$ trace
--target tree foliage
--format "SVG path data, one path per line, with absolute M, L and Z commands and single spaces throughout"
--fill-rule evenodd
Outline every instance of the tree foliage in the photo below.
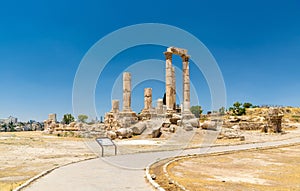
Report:
M 245 115 L 246 113 L 246 109 L 251 108 L 257 107 L 252 105 L 254 104 L 247 102 L 243 103 L 245 104 L 239 102 L 235 102 L 233 105 L 233 107 L 230 107 L 229 110 L 230 111 L 234 114 L 232 115 L 242 116 L 240 115 Z
M 190 110 L 195 116 L 195 117 L 199 118 L 203 111 L 201 107 L 202 106 L 192 106 L 190 109 Z
M 219 110 L 219 113 L 222 115 L 224 115 L 226 110 L 225 111 L 225 107 L 221 107 Z
M 3 129 L 4 127 L 4 131 L 7 132 L 7 124 L 3 124 L 2 127 Z
M 251 108 L 253 105 L 251 103 L 245 102 L 243 105 L 244 108 Z
M 9 122 L 8 125 L 8 127 L 12 133 L 13 132 L 15 131 L 15 124 L 14 126 L 13 122 Z
M 65 114 L 63 117 L 63 121 L 62 119 L 63 123 L 67 124 L 71 124 L 69 123 L 74 122 L 75 119 L 74 118 L 71 114 Z
M 229 110 L 235 115 L 240 116 L 246 114 L 246 109 L 244 107 L 240 107 L 242 106 L 242 103 L 238 102 L 235 102 L 233 105 L 233 107 L 230 107 Z
M 88 118 L 88 116 L 83 114 L 79 114 L 81 115 L 78 115 L 78 120 L 81 122 L 85 123 Z

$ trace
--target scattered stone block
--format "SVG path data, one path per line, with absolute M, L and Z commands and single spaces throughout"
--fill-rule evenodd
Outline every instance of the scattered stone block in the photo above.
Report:
M 156 180 L 156 175 L 154 174 L 152 174 L 151 177 L 152 180 Z
M 177 126 L 181 126 L 182 124 L 182 120 L 178 120 L 177 122 Z
M 69 125 L 69 127 L 74 127 L 76 124 L 76 122 L 71 122 Z
M 177 122 L 181 119 L 179 118 L 171 118 L 170 121 L 171 124 L 177 124 Z
M 187 131 L 192 131 L 193 130 L 193 126 L 192 125 L 188 123 L 189 124 L 185 124 L 183 129 Z
M 107 131 L 106 133 L 107 137 L 111 139 L 112 140 L 116 139 L 117 138 L 117 134 L 115 132 L 111 131 Z
M 240 130 L 240 126 L 239 125 L 235 125 L 231 127 L 232 129 L 236 130 Z
M 131 128 L 134 135 L 141 135 L 145 130 L 147 128 L 146 123 L 142 122 L 136 124 Z
M 217 127 L 217 122 L 215 121 L 204 121 L 204 123 L 203 123 L 199 126 L 203 129 L 214 129 L 214 131 Z
M 174 133 L 175 133 L 176 128 L 174 126 L 170 126 L 169 131 L 169 132 Z
M 185 122 L 188 123 L 192 126 L 196 128 L 199 128 L 200 127 L 200 123 L 198 118 L 192 118 L 194 119 L 190 119 Z
M 240 120 L 240 119 L 234 116 L 230 116 L 228 121 L 232 123 L 239 122 Z
M 161 135 L 161 127 L 156 127 L 152 129 L 152 138 L 159 138 Z
M 171 125 L 171 123 L 167 123 L 165 121 L 162 125 L 163 128 L 169 128 Z
M 123 138 L 128 138 L 132 137 L 133 134 L 132 129 L 128 128 L 121 128 L 116 131 L 116 134 L 119 138 L 121 136 Z

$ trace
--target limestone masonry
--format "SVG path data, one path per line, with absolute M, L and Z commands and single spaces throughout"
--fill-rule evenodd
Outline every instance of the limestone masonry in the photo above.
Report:
M 162 99 L 158 99 L 157 102 L 156 108 L 153 108 L 152 103 L 152 88 L 144 88 L 144 107 L 141 112 L 138 116 L 131 108 L 131 81 L 132 75 L 128 72 L 123 72 L 123 108 L 121 112 L 118 112 L 119 104 L 118 100 L 113 100 L 112 105 L 112 111 L 106 114 L 106 118 L 112 115 L 118 120 L 125 126 L 127 127 L 134 123 L 138 121 L 138 119 L 144 120 L 148 120 L 157 117 L 161 117 L 172 118 L 173 114 L 182 115 L 183 118 L 188 119 L 194 118 L 194 115 L 190 111 L 190 85 L 189 62 L 190 57 L 187 53 L 188 50 L 174 47 L 169 47 L 164 53 L 166 61 L 165 80 L 166 78 L 165 87 L 165 106 Z M 183 92 L 183 99 L 182 108 L 176 108 L 176 82 L 175 69 L 172 64 L 172 55 L 177 55 L 182 58 Z
M 123 72 L 123 81 L 122 92 L 123 96 L 122 105 L 119 100 L 111 100 L 111 110 L 105 114 L 104 123 L 89 124 L 72 122 L 68 124 L 57 123 L 56 114 L 49 114 L 48 119 L 44 121 L 45 131 L 49 133 L 55 133 L 64 135 L 66 131 L 72 132 L 76 131 L 79 137 L 107 136 L 112 139 L 117 139 L 129 138 L 132 136 L 141 135 L 141 138 L 151 137 L 155 138 L 172 134 L 180 130 L 191 131 L 195 128 L 199 128 L 214 131 L 222 129 L 219 136 L 220 139 L 236 139 L 245 140 L 245 136 L 241 135 L 241 130 L 260 130 L 266 133 L 283 133 L 282 126 L 286 128 L 286 119 L 283 120 L 283 110 L 276 108 L 266 108 L 264 112 L 254 117 L 246 116 L 233 116 L 229 113 L 225 114 L 217 113 L 202 115 L 202 121 L 200 126 L 200 120 L 193 115 L 190 110 L 190 82 L 189 59 L 188 50 L 174 47 L 169 47 L 164 53 L 166 62 L 165 65 L 165 91 L 160 94 L 165 96 L 153 101 L 153 90 L 151 86 L 144 89 L 144 104 L 139 113 L 134 112 L 131 107 L 132 99 L 132 80 L 135 76 L 128 72 Z M 183 98 L 182 103 L 178 103 L 176 99 L 176 81 L 175 68 L 172 62 L 173 55 L 182 57 L 182 79 Z M 256 111 L 253 109 L 248 108 L 247 113 Z M 285 113 L 292 113 L 288 108 Z M 289 115 L 296 116 L 296 114 L 291 114 Z

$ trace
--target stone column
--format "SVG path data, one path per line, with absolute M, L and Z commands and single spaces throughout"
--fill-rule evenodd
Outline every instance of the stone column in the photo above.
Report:
M 176 82 L 175 71 L 175 67 L 172 67 L 172 97 L 173 109 L 176 109 Z
M 163 114 L 163 99 L 158 99 L 157 102 L 156 110 L 157 114 Z
M 121 112 L 129 112 L 133 111 L 131 109 L 131 74 L 128 72 L 124 72 L 123 75 L 123 111 Z
M 164 52 L 166 60 L 166 104 L 167 110 L 173 110 L 172 93 L 172 53 L 170 52 Z
M 190 110 L 190 84 L 189 67 L 189 56 L 187 55 L 182 55 L 183 69 L 183 112 L 186 113 L 191 113 Z
M 144 111 L 146 112 L 150 112 L 150 110 L 152 107 L 152 88 L 145 88 L 144 91 Z
M 119 100 L 112 100 L 112 107 L 111 112 L 114 113 L 119 113 Z

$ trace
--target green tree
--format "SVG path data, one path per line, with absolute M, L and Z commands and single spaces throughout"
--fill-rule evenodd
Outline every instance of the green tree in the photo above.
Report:
M 74 118 L 71 114 L 65 114 L 63 117 L 63 118 L 62 122 L 66 124 L 71 124 L 69 123 L 74 122 L 75 119 Z
M 2 127 L 3 129 L 4 127 L 4 131 L 7 132 L 7 124 L 3 124 Z
M 78 115 L 78 120 L 81 122 L 85 123 L 88 118 L 88 116 L 83 114 L 79 114 L 81 115 Z
M 219 113 L 222 115 L 226 114 L 225 113 L 225 107 L 221 107 L 219 110 Z
M 236 102 L 232 105 L 236 108 L 240 108 L 241 105 L 242 107 L 242 103 L 238 102 Z
M 240 116 L 246 114 L 246 109 L 244 107 L 240 107 L 242 106 L 242 103 L 238 102 L 235 102 L 233 105 L 233 107 L 230 107 L 229 110 L 235 115 Z
M 15 124 L 14 126 L 13 122 L 9 122 L 8 125 L 8 127 L 12 133 L 13 132 L 15 131 Z
M 192 106 L 190 109 L 190 110 L 195 116 L 195 117 L 199 118 L 203 111 L 201 107 L 202 106 Z
M 247 102 L 243 104 L 243 106 L 245 109 L 248 108 L 252 108 L 253 106 L 253 104 Z

